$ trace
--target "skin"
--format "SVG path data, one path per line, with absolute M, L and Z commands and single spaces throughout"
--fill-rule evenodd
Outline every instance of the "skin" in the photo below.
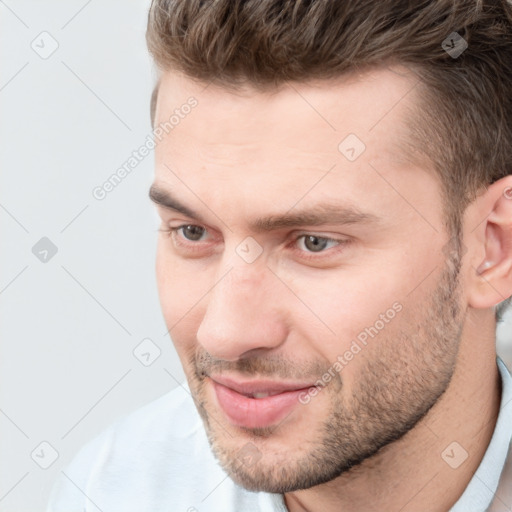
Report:
M 236 93 L 170 72 L 163 73 L 156 111 L 156 127 L 193 95 L 199 104 L 156 145 L 155 183 L 195 213 L 191 216 L 157 205 L 162 230 L 158 240 L 156 268 L 161 307 L 215 455 L 234 480 L 249 489 L 284 493 L 289 511 L 446 511 L 458 500 L 482 459 L 493 432 L 499 408 L 501 386 L 496 363 L 494 305 L 511 294 L 512 202 L 503 192 L 512 182 L 508 176 L 484 190 L 465 212 L 462 228 L 463 255 L 456 252 L 445 229 L 439 181 L 429 160 L 405 153 L 406 121 L 418 99 L 414 76 L 405 70 L 375 69 L 329 81 L 286 84 L 276 92 L 259 92 L 248 87 Z M 286 418 L 269 428 L 247 429 L 232 424 L 218 405 L 208 374 L 216 373 L 240 379 L 266 378 L 278 381 L 301 379 L 315 381 L 331 369 L 333 376 L 324 388 L 305 404 L 298 404 Z M 329 203 L 368 214 L 366 221 L 293 226 L 264 231 L 254 229 L 254 219 L 306 210 Z M 364 329 L 374 325 L 384 315 L 388 321 L 340 371 L 332 366 Z M 367 146 L 355 161 L 348 161 L 337 146 L 351 132 Z M 457 469 L 450 467 L 440 454 L 455 440 L 469 455 Z M 262 253 L 250 264 L 235 249 L 249 236 L 256 241 Z M 336 239 L 319 252 L 301 235 Z M 240 455 L 251 449 L 252 463 L 240 463 Z M 184 225 L 200 226 L 195 230 L 164 231 Z M 385 313 L 396 305 L 392 320 Z M 199 234 L 199 240 L 186 239 L 193 233 Z

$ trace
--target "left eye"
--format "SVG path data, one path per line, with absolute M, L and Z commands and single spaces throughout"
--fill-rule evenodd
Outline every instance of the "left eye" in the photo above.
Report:
M 336 240 L 329 238 L 312 235 L 302 235 L 297 239 L 299 247 L 304 248 L 309 252 L 320 252 L 326 249 L 330 248 L 339 244 L 340 243 Z

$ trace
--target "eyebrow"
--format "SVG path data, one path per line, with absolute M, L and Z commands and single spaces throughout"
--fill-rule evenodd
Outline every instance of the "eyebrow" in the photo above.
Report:
M 282 214 L 276 214 L 256 219 L 250 225 L 251 230 L 255 232 L 267 232 L 285 228 L 304 226 L 318 226 L 328 224 L 346 225 L 360 223 L 368 224 L 377 222 L 381 219 L 374 214 L 363 212 L 351 207 L 343 207 L 338 204 L 322 203 L 308 209 L 297 210 L 290 214 L 290 210 Z M 153 183 L 149 190 L 149 197 L 152 202 L 165 209 L 175 211 L 206 224 L 201 215 L 183 204 L 168 191 Z

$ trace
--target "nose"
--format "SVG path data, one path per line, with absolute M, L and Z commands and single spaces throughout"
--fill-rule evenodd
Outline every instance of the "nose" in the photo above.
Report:
M 197 333 L 197 340 L 210 355 L 219 359 L 233 361 L 238 359 L 252 351 L 267 351 L 277 348 L 286 340 L 287 328 L 285 313 L 276 293 L 275 277 L 264 265 L 257 267 L 246 263 L 232 267 L 217 283 L 208 295 L 205 313 Z

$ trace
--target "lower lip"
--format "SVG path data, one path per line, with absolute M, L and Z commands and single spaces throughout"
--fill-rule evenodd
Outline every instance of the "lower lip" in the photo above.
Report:
M 217 399 L 221 408 L 232 423 L 236 426 L 248 428 L 263 428 L 275 425 L 284 419 L 292 412 L 294 408 L 300 405 L 299 396 L 311 388 L 306 388 L 280 393 L 276 395 L 256 399 L 248 397 L 237 392 L 212 380 L 212 384 L 216 394 Z

